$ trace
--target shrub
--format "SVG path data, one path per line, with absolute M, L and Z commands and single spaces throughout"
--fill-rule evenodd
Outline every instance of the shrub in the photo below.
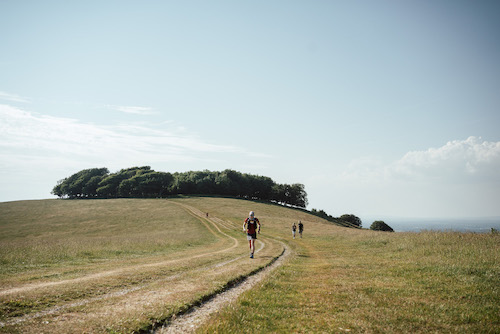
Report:
M 394 230 L 388 225 L 383 221 L 375 221 L 371 224 L 370 229 L 372 230 L 381 231 L 394 232 Z

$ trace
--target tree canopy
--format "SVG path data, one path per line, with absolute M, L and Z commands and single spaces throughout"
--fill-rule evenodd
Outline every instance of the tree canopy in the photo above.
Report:
M 242 173 L 228 169 L 221 171 L 192 171 L 180 173 L 156 172 L 148 166 L 123 169 L 115 173 L 110 173 L 107 168 L 100 168 L 86 169 L 76 173 L 60 181 L 52 190 L 52 194 L 64 198 L 118 198 L 124 197 L 155 198 L 181 194 L 190 195 L 197 194 L 230 196 L 258 200 L 270 201 L 284 205 L 304 208 L 308 205 L 307 195 L 304 184 L 278 184 L 268 177 Z
M 340 219 L 346 221 L 355 226 L 360 227 L 362 226 L 362 222 L 360 218 L 352 214 L 345 214 L 341 216 L 340 215 Z
M 388 225 L 383 221 L 375 221 L 371 224 L 370 229 L 372 230 L 381 231 L 394 232 L 394 230 Z
M 342 226 L 348 227 L 361 228 L 361 219 L 356 216 L 352 215 L 346 215 L 348 214 L 343 215 L 340 217 L 335 217 L 326 213 L 324 210 L 318 210 L 313 208 L 310 213 L 317 216 Z

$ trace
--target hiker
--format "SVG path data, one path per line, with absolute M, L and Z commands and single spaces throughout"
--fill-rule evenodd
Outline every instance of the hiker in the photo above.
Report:
M 303 229 L 303 225 L 301 221 L 299 219 L 299 223 L 298 225 L 300 238 L 302 238 Z
M 250 210 L 249 217 L 245 219 L 243 226 L 243 231 L 247 231 L 247 240 L 249 241 L 250 253 L 250 258 L 254 258 L 255 245 L 255 241 L 257 238 L 257 233 L 261 234 L 260 233 L 260 223 L 259 221 L 255 216 L 253 211 L 251 211 Z M 257 226 L 258 224 L 258 228 L 257 230 Z
M 292 231 L 293 239 L 295 239 L 296 231 L 297 227 L 295 223 L 295 221 L 292 226 Z

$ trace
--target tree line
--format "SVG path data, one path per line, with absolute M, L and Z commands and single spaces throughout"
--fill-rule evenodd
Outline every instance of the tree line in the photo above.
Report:
M 267 201 L 300 209 L 339 225 L 347 227 L 362 228 L 362 222 L 360 218 L 352 214 L 345 214 L 339 217 L 334 217 L 321 210 L 313 209 L 309 211 L 304 209 L 308 203 L 306 190 L 303 184 L 279 184 L 268 177 L 243 173 L 228 169 L 221 171 L 192 171 L 180 173 L 159 172 L 152 170 L 150 166 L 123 169 L 115 173 L 111 173 L 107 168 L 99 168 L 85 169 L 59 181 L 51 193 L 62 198 L 76 199 L 105 198 L 161 198 L 177 195 L 215 195 Z M 373 230 L 392 231 L 390 227 L 382 221 L 376 221 L 369 228 Z
M 354 228 L 361 228 L 362 226 L 362 222 L 360 218 L 352 214 L 345 214 L 339 217 L 335 217 L 326 213 L 324 210 L 318 210 L 313 208 L 310 213 L 319 217 L 342 226 Z
M 99 168 L 85 169 L 59 181 L 51 193 L 62 198 L 78 199 L 82 198 L 159 198 L 182 194 L 189 195 L 196 194 L 229 196 L 257 200 L 262 200 L 300 208 L 304 208 L 308 205 L 307 194 L 303 184 L 278 184 L 268 177 L 243 173 L 228 169 L 221 171 L 192 171 L 179 173 L 159 172 L 153 170 L 148 166 L 123 169 L 115 173 L 111 173 L 107 168 Z

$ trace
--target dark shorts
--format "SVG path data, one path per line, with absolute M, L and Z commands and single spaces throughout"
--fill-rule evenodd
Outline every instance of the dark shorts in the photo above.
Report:
M 253 240 L 257 239 L 257 234 L 256 232 L 252 234 L 251 233 L 247 233 L 247 240 L 252 240 L 253 238 Z

